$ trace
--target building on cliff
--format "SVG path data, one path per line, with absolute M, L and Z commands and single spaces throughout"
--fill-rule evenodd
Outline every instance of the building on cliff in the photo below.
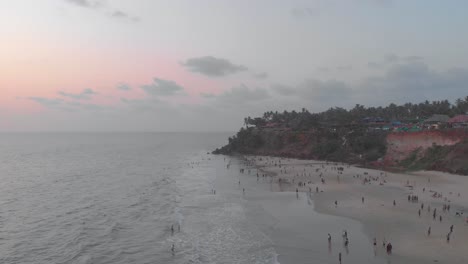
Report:
M 438 129 L 445 125 L 446 125 L 450 118 L 449 116 L 445 115 L 438 114 L 434 114 L 434 115 L 424 121 L 424 124 L 429 128 L 434 129 Z
M 449 119 L 448 122 L 450 126 L 454 128 L 463 127 L 468 127 L 468 114 L 463 114 L 465 115 L 458 115 L 454 117 Z

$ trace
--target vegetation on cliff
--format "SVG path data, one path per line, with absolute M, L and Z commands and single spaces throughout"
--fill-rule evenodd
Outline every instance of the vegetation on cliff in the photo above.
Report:
M 419 148 L 410 153 L 406 158 L 398 164 L 402 167 L 411 170 L 435 170 L 464 175 L 468 175 L 468 140 L 465 140 L 454 145 L 440 146 L 442 145 L 435 145 L 425 150 Z
M 242 154 L 269 155 L 308 159 L 316 159 L 364 164 L 379 161 L 385 156 L 387 147 L 386 137 L 389 131 L 376 126 L 377 124 L 397 122 L 410 124 L 417 123 L 434 114 L 444 114 L 452 116 L 468 112 L 468 96 L 463 99 L 459 99 L 453 104 L 446 100 L 415 104 L 409 103 L 398 106 L 392 103 L 386 107 L 365 107 L 360 104 L 349 110 L 341 108 L 332 108 L 320 113 L 311 113 L 305 109 L 301 111 L 267 112 L 261 117 L 252 118 L 248 117 L 244 119 L 244 125 L 236 135 L 229 138 L 228 144 L 214 151 L 213 154 Z M 416 169 L 436 169 L 447 165 L 441 163 L 442 157 L 453 151 L 452 147 L 434 146 L 431 149 L 413 153 L 399 163 L 400 166 Z M 462 171 L 466 169 L 458 165 L 457 170 Z

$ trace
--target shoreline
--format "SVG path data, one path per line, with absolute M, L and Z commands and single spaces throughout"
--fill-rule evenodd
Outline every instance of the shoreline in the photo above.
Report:
M 305 158 L 289 156 L 274 155 L 264 154 L 251 154 L 233 153 L 229 154 L 225 153 L 216 153 L 216 154 L 212 152 L 213 155 L 223 155 L 237 157 L 244 160 L 244 157 L 267 157 L 273 159 L 275 158 L 280 159 L 289 159 L 301 161 L 314 161 L 318 163 L 336 164 L 344 164 L 355 167 L 365 169 L 374 170 L 378 170 L 390 173 L 410 174 L 417 173 L 421 171 L 430 171 L 440 173 L 444 173 L 456 176 L 468 176 L 468 174 L 459 174 L 447 171 L 439 170 L 415 170 L 409 169 L 402 167 L 397 166 L 375 165 L 369 164 L 376 162 L 362 163 L 347 163 L 343 161 L 317 160 L 309 158 Z
M 331 162 L 282 158 L 266 156 L 241 156 L 247 163 L 271 177 L 274 183 L 272 191 L 277 192 L 301 192 L 310 193 L 314 203 L 314 210 L 319 213 L 343 217 L 360 222 L 370 241 L 377 239 L 376 253 L 382 254 L 383 250 L 382 245 L 384 240 L 393 244 L 393 258 L 401 259 L 413 263 L 444 262 L 453 263 L 468 263 L 468 259 L 464 251 L 465 241 L 468 237 L 468 225 L 464 223 L 464 217 L 468 216 L 468 199 L 465 193 L 468 187 L 468 178 L 458 175 L 430 171 L 414 172 L 410 174 L 386 172 L 369 168 L 362 168 L 346 164 Z M 452 223 L 455 231 L 450 234 L 450 243 L 445 240 Z M 418 196 L 418 202 L 407 201 L 408 195 Z M 452 206 L 450 211 L 443 211 L 443 204 Z M 466 212 L 462 217 L 455 216 L 455 211 Z M 419 218 L 418 211 L 423 202 L 425 206 Z M 372 178 L 367 184 L 362 183 L 364 178 Z M 435 192 L 440 193 L 440 198 L 431 197 Z M 437 211 L 435 219 L 431 216 L 435 207 Z M 426 231 L 431 226 L 431 235 L 427 236 Z M 426 211 L 427 206 L 431 207 L 430 212 Z M 343 171 L 336 170 L 342 166 Z M 338 205 L 333 205 L 336 200 Z M 325 183 L 320 182 L 323 178 Z M 395 201 L 396 205 L 391 204 Z

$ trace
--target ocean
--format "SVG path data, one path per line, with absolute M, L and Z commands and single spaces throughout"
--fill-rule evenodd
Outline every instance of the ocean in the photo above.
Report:
M 347 263 L 381 263 L 370 254 L 368 239 L 362 232 L 362 226 L 357 222 L 339 217 L 320 215 L 313 210 L 313 202 L 305 196 L 299 199 L 295 193 L 274 193 L 270 191 L 272 182 L 263 180 L 259 183 L 253 174 L 238 172 L 243 167 L 242 160 L 231 157 L 212 155 L 208 153 L 226 143 L 230 133 L 25 133 L 21 134 L 0 134 L 0 263 L 10 264 L 91 263 L 277 263 L 337 263 L 336 252 L 326 246 L 327 230 L 346 227 L 360 243 L 354 244 Z

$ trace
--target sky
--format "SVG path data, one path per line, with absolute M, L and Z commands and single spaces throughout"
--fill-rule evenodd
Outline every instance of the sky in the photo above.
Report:
M 331 107 L 351 108 L 357 104 L 372 106 L 447 99 L 451 101 L 468 95 L 468 29 L 466 15 L 468 1 L 460 0 L 287 0 L 171 0 L 0 0 L 0 132 L 82 131 L 237 131 L 246 116 L 260 116 L 266 111 L 300 110 L 305 108 L 312 112 L 323 111 Z

